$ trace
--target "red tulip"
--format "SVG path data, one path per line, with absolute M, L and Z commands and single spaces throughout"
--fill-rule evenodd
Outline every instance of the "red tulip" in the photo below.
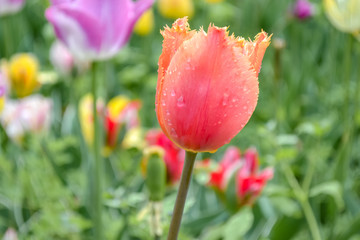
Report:
M 258 172 L 258 155 L 255 149 L 249 149 L 244 156 L 244 165 L 240 169 L 237 175 L 236 184 L 237 182 L 237 193 L 241 204 L 249 204 L 251 205 L 260 194 L 266 184 L 268 180 L 272 179 L 273 175 L 273 168 L 267 168 L 260 172 Z
M 185 152 L 174 144 L 171 140 L 167 138 L 165 134 L 160 130 L 151 130 L 147 133 L 146 137 L 147 143 L 151 146 L 155 146 L 153 145 L 159 146 L 164 149 L 165 154 L 164 155 L 164 160 L 166 165 L 167 173 L 167 183 L 173 184 L 180 180 L 185 156 Z
M 255 149 L 248 149 L 242 158 L 239 149 L 235 147 L 229 147 L 219 165 L 218 169 L 210 174 L 209 185 L 215 188 L 221 195 L 229 191 L 237 193 L 229 196 L 236 196 L 236 202 L 238 206 L 251 205 L 260 194 L 269 179 L 270 180 L 273 176 L 273 168 L 267 168 L 260 172 L 258 172 L 259 164 L 258 155 Z M 235 176 L 235 189 L 228 189 L 229 187 L 234 186 L 229 184 L 233 176 Z M 227 203 L 233 201 L 230 199 L 225 199 Z
M 187 150 L 195 152 L 213 152 L 223 145 L 227 143 L 243 128 L 250 118 L 256 106 L 258 97 L 258 74 L 260 70 L 262 59 L 266 49 L 270 42 L 270 37 L 264 32 L 259 33 L 256 37 L 254 42 L 228 35 L 227 28 L 220 28 L 210 25 L 207 33 L 202 30 L 198 31 L 191 31 L 187 22 L 187 18 L 177 19 L 171 28 L 167 27 L 161 32 L 164 38 L 163 45 L 163 50 L 159 60 L 159 69 L 156 100 L 156 105 L 157 118 L 164 133 L 179 146 Z
M 223 158 L 220 163 L 219 165 L 219 169 L 218 170 L 211 173 L 210 176 L 209 184 L 217 189 L 221 191 L 225 191 L 229 179 L 232 175 L 241 165 L 241 158 L 240 151 L 238 148 L 234 147 L 229 147 L 226 151 Z

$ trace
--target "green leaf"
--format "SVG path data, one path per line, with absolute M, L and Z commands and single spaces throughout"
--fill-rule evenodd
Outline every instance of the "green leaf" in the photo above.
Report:
M 335 181 L 331 181 L 323 183 L 322 183 L 314 187 L 310 190 L 310 197 L 315 197 L 320 195 L 323 194 L 327 195 L 333 198 L 336 204 L 340 210 L 344 208 L 344 201 L 342 197 L 342 187 L 339 182 Z
M 224 228 L 224 232 L 223 234 L 224 240 L 238 240 L 242 239 L 247 232 L 251 227 L 253 223 L 254 217 L 252 212 L 250 208 L 244 208 L 235 215 L 225 224 Z

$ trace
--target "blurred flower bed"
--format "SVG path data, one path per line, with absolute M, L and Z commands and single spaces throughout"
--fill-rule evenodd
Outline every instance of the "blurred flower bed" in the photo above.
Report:
M 175 61 L 169 68 L 181 68 L 182 58 L 159 60 L 163 46 L 163 38 L 173 38 L 170 28 L 176 19 L 187 16 L 191 29 L 209 28 L 208 36 L 215 27 L 227 27 L 228 34 L 256 40 L 252 42 L 241 40 L 246 50 L 255 52 L 258 43 L 263 55 L 271 35 L 271 41 L 261 63 L 260 54 L 250 59 L 259 78 L 259 98 L 255 109 L 257 95 L 249 99 L 251 109 L 244 109 L 244 120 L 232 122 L 234 129 L 243 129 L 229 143 L 217 150 L 212 148 L 198 154 L 183 217 L 179 239 L 233 240 L 304 239 L 360 240 L 360 0 L 325 0 L 321 1 L 299 0 L 156 0 L 101 0 L 0 0 L 0 237 L 5 240 L 26 239 L 97 239 L 96 199 L 100 199 L 100 210 L 103 239 L 166 239 L 182 170 L 189 136 L 162 132 L 161 127 L 170 129 L 173 122 L 158 122 L 163 116 L 155 108 L 157 81 L 165 61 Z M 226 77 L 232 65 L 224 61 L 219 70 L 225 80 L 218 85 L 219 91 L 234 87 Z M 99 188 L 93 159 L 95 145 L 101 146 L 97 155 L 101 162 L 101 183 Z M 214 48 L 200 50 L 216 57 Z M 201 52 L 194 48 L 190 56 L 195 58 Z M 200 141 L 210 135 L 193 135 Z M 168 100 L 165 90 L 158 100 Z M 180 19 L 177 31 L 183 31 Z M 224 124 L 225 117 L 215 120 Z M 216 61 L 210 57 L 201 61 Z M 183 112 L 170 109 L 172 114 Z M 175 144 L 166 135 L 171 135 Z

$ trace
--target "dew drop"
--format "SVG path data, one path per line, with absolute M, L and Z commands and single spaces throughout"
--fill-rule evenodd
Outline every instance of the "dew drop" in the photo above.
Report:
M 223 102 L 222 100 L 222 105 L 225 106 L 227 105 L 229 95 L 226 93 L 224 93 Z
M 177 106 L 179 107 L 183 107 L 185 105 L 184 101 L 183 96 L 180 96 L 177 101 Z
M 244 106 L 243 109 L 246 110 L 247 110 L 247 106 Z
M 171 96 L 173 96 L 173 98 L 176 94 L 174 90 L 171 91 Z
M 178 137 L 178 136 L 174 128 L 171 128 L 170 133 L 173 137 Z

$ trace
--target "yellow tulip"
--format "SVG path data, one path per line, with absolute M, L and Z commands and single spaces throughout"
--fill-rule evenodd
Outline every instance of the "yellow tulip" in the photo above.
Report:
M 139 18 L 134 28 L 134 32 L 139 35 L 142 36 L 148 35 L 153 29 L 154 27 L 154 14 L 152 9 L 149 9 Z
M 217 3 L 222 2 L 225 0 L 204 0 L 208 3 Z
M 180 18 L 185 16 L 192 17 L 194 13 L 194 8 L 192 0 L 159 0 L 158 3 L 159 12 L 165 17 L 175 19 Z
M 140 104 L 138 101 L 133 101 L 124 96 L 117 96 L 110 100 L 105 108 L 102 100 L 99 99 L 97 103 L 97 110 L 99 115 L 100 113 L 103 117 L 104 141 L 104 147 L 102 152 L 104 156 L 109 156 L 112 151 L 118 144 L 118 136 L 122 126 L 126 125 L 129 130 L 138 126 L 138 114 L 137 114 Z M 79 110 L 79 114 L 81 129 L 85 140 L 88 145 L 92 146 L 94 139 L 94 131 L 93 126 L 94 122 L 93 113 L 93 98 L 91 94 L 86 94 L 80 101 Z
M 341 31 L 345 32 L 354 33 L 354 34 L 360 30 L 360 0 L 323 0 L 325 10 L 326 14 L 330 21 L 335 27 Z
M 139 127 L 135 127 L 130 129 L 127 131 L 124 137 L 122 144 L 123 148 L 128 149 L 133 148 L 142 149 L 145 147 L 146 143 L 144 139 L 144 130 Z
M 31 54 L 21 53 L 23 54 L 18 54 L 13 57 L 10 61 L 9 66 L 9 77 L 11 88 L 15 93 L 19 97 L 24 97 L 29 95 L 39 86 L 38 77 L 39 65 L 38 61 L 35 56 Z
M 83 97 L 82 98 L 79 103 L 79 116 L 80 124 L 84 139 L 86 143 L 90 146 L 93 144 L 94 135 L 93 122 L 94 122 L 93 117 L 93 105 L 92 107 L 93 101 L 93 96 L 90 94 L 88 94 Z

